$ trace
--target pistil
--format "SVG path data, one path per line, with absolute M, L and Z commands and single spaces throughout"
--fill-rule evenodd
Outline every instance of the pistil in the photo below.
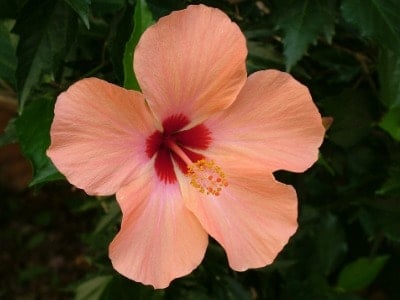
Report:
M 187 165 L 188 171 L 186 175 L 190 178 L 190 184 L 200 192 L 209 195 L 219 196 L 223 188 L 229 186 L 224 173 L 220 167 L 212 160 L 201 159 L 195 162 L 193 162 L 179 146 L 174 142 L 169 139 L 166 143 L 170 150 L 180 157 Z
M 185 162 L 187 166 L 189 166 L 193 163 L 189 157 L 187 155 L 174 141 L 168 140 L 167 139 L 166 144 L 170 150 L 171 150 L 177 155 Z

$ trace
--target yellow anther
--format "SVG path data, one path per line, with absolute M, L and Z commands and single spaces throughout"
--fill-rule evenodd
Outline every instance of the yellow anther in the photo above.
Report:
M 220 167 L 216 165 L 214 161 L 210 160 L 202 159 L 194 163 L 189 166 L 188 169 L 187 176 L 190 177 L 190 184 L 199 190 L 199 192 L 209 195 L 219 196 L 222 188 L 228 186 L 228 182 L 225 178 L 225 175 Z

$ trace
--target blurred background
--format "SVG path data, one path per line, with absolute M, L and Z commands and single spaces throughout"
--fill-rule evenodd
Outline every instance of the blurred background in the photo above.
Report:
M 0 0 L 0 221 L 0 299 L 312 299 L 375 300 L 400 299 L 400 2 L 396 0 L 228 0 L 212 1 L 143 0 Z M 322 114 L 333 119 L 316 164 L 304 174 L 278 172 L 274 175 L 281 181 L 295 185 L 299 201 L 299 229 L 273 264 L 264 268 L 240 273 L 229 269 L 224 251 L 216 242 L 211 241 L 204 261 L 191 275 L 175 280 L 166 290 L 156 290 L 125 279 L 113 271 L 107 255 L 108 245 L 119 228 L 121 213 L 113 197 L 90 197 L 65 181 L 44 154 L 49 142 L 49 131 L 56 97 L 72 83 L 84 77 L 95 76 L 123 86 L 131 71 L 131 53 L 140 35 L 152 21 L 195 2 L 221 8 L 241 28 L 246 37 L 249 53 L 247 61 L 248 72 L 273 68 L 287 71 L 308 86 Z

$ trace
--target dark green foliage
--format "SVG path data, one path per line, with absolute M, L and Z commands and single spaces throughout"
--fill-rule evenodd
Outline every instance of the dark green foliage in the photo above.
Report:
M 35 192 L 52 202 L 64 204 L 50 209 L 28 196 L 26 202 L 14 199 L 5 188 L 0 211 L 7 212 L 2 218 L 1 240 L 11 241 L 19 251 L 15 254 L 19 263 L 5 276 L 4 285 L 0 285 L 0 298 L 19 298 L 27 288 L 37 299 L 56 294 L 61 298 L 94 299 L 305 299 L 355 300 L 360 299 L 398 299 L 400 295 L 398 281 L 400 258 L 400 2 L 396 0 L 243 0 L 239 1 L 131 0 L 96 0 L 20 1 L 0 0 L 0 91 L 11 89 L 18 94 L 20 114 L 12 120 L 0 140 L 1 145 L 18 140 L 24 154 L 33 164 Z M 107 255 L 108 245 L 118 230 L 121 214 L 114 198 L 92 198 L 72 191 L 66 181 L 50 182 L 62 178 L 45 154 L 49 142 L 49 132 L 56 96 L 79 78 L 96 76 L 129 88 L 139 89 L 132 70 L 132 52 L 142 32 L 154 21 L 172 11 L 197 2 L 221 8 L 239 25 L 246 36 L 249 53 L 247 63 L 249 73 L 263 69 L 273 68 L 290 71 L 297 79 L 308 86 L 323 116 L 330 116 L 334 119 L 321 150 L 319 161 L 304 174 L 276 173 L 277 179 L 295 186 L 299 200 L 299 229 L 272 265 L 242 273 L 232 271 L 228 266 L 224 250 L 212 240 L 204 261 L 192 274 L 176 280 L 165 290 L 157 291 L 121 277 L 112 268 Z M 51 230 L 69 242 L 72 235 L 75 239 L 73 254 L 60 251 L 58 255 L 82 259 L 83 269 L 67 280 L 50 268 L 39 264 L 27 254 L 39 253 L 48 260 L 46 244 Z M 32 215 L 22 213 L 29 199 L 29 208 L 34 207 Z M 47 286 L 55 290 L 47 294 L 37 287 Z M 13 265 L 7 260 L 2 266 Z M 67 231 L 72 225 L 75 231 Z
M 32 162 L 34 169 L 33 179 L 31 183 L 32 185 L 57 179 L 64 178 L 55 168 L 49 159 L 46 155 L 46 151 L 50 143 L 50 138 L 49 134 L 51 122 L 53 117 L 54 99 L 42 98 L 40 99 L 35 99 L 35 101 L 28 105 L 21 116 L 16 120 L 15 125 L 19 142 L 24 155 Z
M 399 86 L 400 78 L 400 53 L 396 54 L 389 50 L 382 49 L 379 54 L 378 66 L 378 72 L 380 88 L 380 99 L 388 108 L 396 107 L 400 106 L 400 84 Z
M 323 36 L 329 42 L 331 41 L 334 31 L 336 12 L 336 1 L 332 0 L 308 0 L 302 1 L 288 0 L 276 1 L 276 17 L 277 27 L 283 31 L 283 38 L 284 54 L 286 58 L 286 69 L 290 70 L 307 51 L 310 44 L 315 43 L 318 37 Z
M 150 288 L 146 288 L 138 284 L 125 279 L 120 276 L 105 275 L 92 278 L 79 285 L 76 291 L 75 300 L 98 300 L 118 299 L 125 300 L 132 299 L 133 294 L 137 300 L 159 300 L 163 299 L 163 291 L 155 292 Z
M 343 16 L 348 22 L 352 24 L 366 37 L 371 38 L 385 47 L 399 53 L 400 49 L 400 17 L 399 13 L 400 9 L 400 2 L 396 0 L 343 0 L 342 3 L 341 8 Z
M 75 11 L 80 17 L 84 23 L 87 28 L 89 29 L 90 27 L 88 16 L 89 12 L 89 8 L 91 3 L 91 0 L 65 0 L 65 2 L 69 4 Z
M 11 36 L 6 26 L 6 22 L 2 23 L 0 21 L 0 77 L 10 84 L 10 85 L 15 86 L 15 77 L 16 63 L 17 65 L 15 50 Z
M 338 279 L 338 287 L 340 290 L 347 291 L 360 290 L 365 288 L 372 283 L 383 267 L 388 260 L 388 256 L 380 256 L 372 259 L 363 257 L 359 258 L 355 261 L 345 266 L 345 267 L 340 273 Z
M 71 18 L 71 10 L 61 1 L 33 1 L 31 0 L 26 2 L 20 11 L 13 32 L 19 35 L 20 39 L 17 48 L 17 63 L 16 77 L 19 96 L 20 111 L 23 111 L 24 106 L 32 92 L 32 89 L 40 83 L 43 75 L 47 75 L 51 77 L 57 72 L 61 60 L 66 54 L 71 44 L 73 37 L 74 24 L 76 20 Z
M 123 60 L 124 72 L 124 87 L 128 89 L 140 90 L 140 88 L 135 75 L 133 71 L 133 52 L 144 30 L 154 22 L 152 14 L 147 5 L 146 1 L 142 0 L 138 0 L 136 3 L 133 19 L 134 26 L 130 38 L 126 44 Z

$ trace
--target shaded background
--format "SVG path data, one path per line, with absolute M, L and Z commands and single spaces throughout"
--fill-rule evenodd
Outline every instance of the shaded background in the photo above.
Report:
M 124 0 L 0 0 L 0 127 L 4 130 L 0 140 L 0 299 L 297 299 L 341 299 L 346 300 L 369 299 L 400 299 L 400 38 L 400 2 L 396 0 L 229 0 L 224 1 Z M 202 265 L 190 275 L 174 281 L 169 288 L 157 291 L 125 279 L 112 270 L 107 254 L 108 244 L 119 228 L 120 212 L 113 198 L 89 197 L 66 182 L 45 155 L 56 96 L 74 82 L 84 77 L 95 76 L 126 87 L 133 87 L 130 55 L 139 36 L 152 21 L 170 12 L 199 2 L 222 9 L 240 26 L 247 39 L 249 53 L 247 63 L 249 73 L 262 69 L 274 68 L 287 71 L 308 86 L 322 114 L 334 119 L 321 150 L 320 160 L 304 174 L 276 173 L 277 178 L 296 187 L 299 200 L 299 230 L 273 264 L 265 268 L 240 273 L 229 270 L 224 252 L 218 244 L 212 241 Z

